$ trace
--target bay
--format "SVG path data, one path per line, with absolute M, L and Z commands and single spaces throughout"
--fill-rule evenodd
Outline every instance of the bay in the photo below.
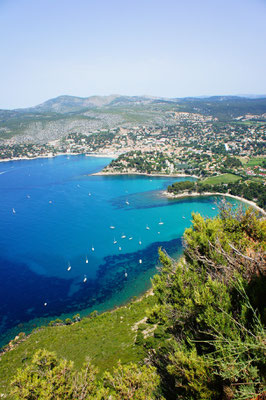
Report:
M 191 212 L 197 212 L 210 217 L 217 215 L 216 197 L 206 197 L 175 200 L 162 197 L 161 191 L 175 181 L 188 178 L 133 176 L 91 176 L 110 162 L 109 158 L 88 157 L 81 155 L 0 163 L 0 346 L 4 344 L 20 331 L 29 332 L 35 327 L 44 324 L 57 317 L 66 318 L 78 312 L 83 316 L 96 309 L 100 312 L 120 305 L 150 288 L 150 278 L 157 272 L 158 256 L 158 248 L 163 247 L 171 257 L 178 257 L 182 252 L 182 236 L 186 227 L 191 226 Z

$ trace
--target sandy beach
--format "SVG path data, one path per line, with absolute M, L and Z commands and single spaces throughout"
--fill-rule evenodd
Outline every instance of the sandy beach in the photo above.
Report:
M 229 197 L 246 203 L 257 210 L 264 216 L 266 216 L 266 212 L 261 208 L 254 202 L 246 199 L 239 196 L 235 196 L 230 194 L 225 193 L 213 192 L 206 192 L 200 193 L 196 192 L 186 193 L 176 194 L 170 193 L 166 191 L 162 191 L 162 195 L 171 199 L 178 199 L 190 197 L 205 196 L 220 196 Z

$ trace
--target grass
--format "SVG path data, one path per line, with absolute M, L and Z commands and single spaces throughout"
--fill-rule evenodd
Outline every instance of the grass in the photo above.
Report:
M 227 174 L 224 174 L 212 177 L 207 178 L 203 181 L 202 182 L 203 185 L 207 184 L 212 185 L 224 183 L 229 183 L 239 181 L 237 180 L 242 179 L 238 176 L 230 173 L 225 173 Z
M 94 318 L 85 318 L 81 321 L 72 325 L 64 326 L 44 327 L 33 332 L 27 339 L 12 350 L 4 354 L 0 358 L 0 393 L 7 393 L 9 383 L 19 367 L 24 367 L 38 349 L 45 349 L 56 352 L 59 357 L 74 361 L 74 365 L 76 369 L 80 369 L 87 358 L 99 369 L 99 376 L 106 370 L 110 370 L 120 359 L 122 363 L 137 362 L 143 359 L 143 354 L 139 347 L 134 344 L 135 340 L 136 332 L 132 330 L 134 324 L 144 318 L 147 310 L 154 302 L 154 296 L 148 296 L 139 301 L 134 302 L 110 312 L 104 313 Z
M 259 165 L 262 165 L 263 161 L 266 161 L 266 158 L 264 157 L 252 157 L 254 158 L 250 158 L 248 162 L 245 165 L 245 167 L 251 167 Z

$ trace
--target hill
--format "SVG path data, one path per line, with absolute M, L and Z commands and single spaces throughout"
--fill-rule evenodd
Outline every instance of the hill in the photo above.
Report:
M 64 137 L 71 133 L 84 134 L 88 135 L 98 129 L 108 129 L 122 126 L 131 127 L 137 124 L 159 126 L 163 127 L 167 124 L 174 125 L 176 121 L 175 113 L 182 112 L 195 115 L 208 116 L 222 122 L 231 121 L 236 118 L 244 118 L 247 113 L 254 115 L 257 119 L 264 115 L 261 120 L 265 121 L 266 107 L 266 98 L 250 98 L 231 96 L 219 96 L 207 98 L 196 98 L 172 99 L 143 96 L 129 96 L 111 95 L 109 96 L 93 96 L 84 98 L 73 96 L 60 96 L 33 107 L 13 110 L 0 110 L 0 141 L 11 143 L 44 143 Z

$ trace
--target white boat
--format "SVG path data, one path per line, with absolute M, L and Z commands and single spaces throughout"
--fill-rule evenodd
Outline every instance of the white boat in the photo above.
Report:
M 146 229 L 149 230 L 150 230 L 150 228 L 147 224 Z
M 212 210 L 215 210 L 215 207 L 212 207 Z
M 30 198 L 30 195 L 27 195 L 27 198 Z
M 45 302 L 44 304 L 45 308 L 47 306 L 47 302 Z
M 14 208 L 12 210 L 13 214 L 17 213 L 16 212 Z
M 158 233 L 159 234 L 160 234 L 159 230 Z
M 114 244 L 118 243 L 117 242 L 117 239 L 116 241 L 114 237 L 113 245 Z
M 115 229 L 115 226 L 111 225 L 110 228 L 111 229 Z
M 139 241 L 139 245 L 143 244 L 142 243 L 140 239 Z
M 91 196 L 91 193 L 88 193 L 88 196 Z
M 94 251 L 96 249 L 92 246 L 91 250 Z
M 121 237 L 122 239 L 126 238 L 126 235 L 123 234 Z
M 126 279 L 128 275 L 126 271 L 125 274 Z
M 182 216 L 183 219 L 185 219 L 185 216 Z
M 117 249 L 120 251 L 123 249 L 120 247 Z
M 165 223 L 160 220 L 161 221 L 157 224 L 162 225 Z
M 71 270 L 71 266 L 69 262 L 68 266 L 67 271 L 70 271 Z
M 52 201 L 50 199 L 49 204 L 52 204 Z
M 128 201 L 127 199 L 125 203 L 128 205 L 130 204 Z
M 85 262 L 88 263 L 88 259 L 86 255 L 86 259 Z
M 134 237 L 129 237 L 129 240 L 132 240 L 133 238 Z
M 139 259 L 139 263 L 142 264 L 142 259 Z
M 83 282 L 85 283 L 87 280 L 87 278 L 85 274 L 84 277 Z

